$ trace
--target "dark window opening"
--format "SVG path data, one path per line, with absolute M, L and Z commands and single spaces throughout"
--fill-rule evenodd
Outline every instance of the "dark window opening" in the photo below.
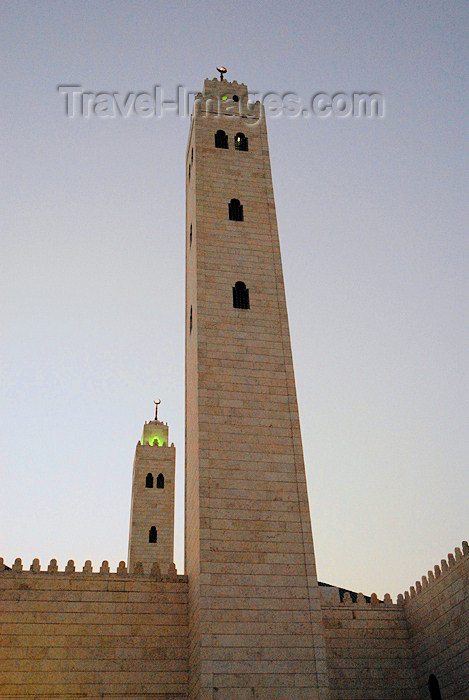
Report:
M 247 289 L 245 283 L 241 281 L 237 281 L 233 288 L 233 307 L 241 309 L 250 309 L 249 294 L 249 289 Z
M 191 169 L 191 164 L 189 164 L 188 171 L 188 178 L 190 181 Z
M 145 484 L 146 488 L 153 488 L 154 482 L 153 475 L 150 473 L 149 472 L 146 476 Z
M 149 543 L 156 543 L 157 541 L 157 531 L 155 526 L 151 526 L 150 530 L 149 531 Z
M 193 163 L 193 159 L 194 155 L 193 148 L 191 150 L 191 163 Z
M 161 473 L 157 476 L 156 487 L 160 489 L 164 489 L 164 475 Z
M 190 226 L 190 233 L 189 237 L 190 247 L 192 243 L 192 223 Z
M 248 139 L 242 132 L 236 134 L 234 141 L 235 146 L 235 150 L 242 151 L 248 151 Z
M 234 102 L 238 102 L 239 100 L 239 96 L 235 94 L 232 98 Z
M 244 221 L 243 207 L 238 199 L 232 199 L 229 204 L 229 219 L 235 221 Z
M 224 130 L 218 130 L 215 135 L 215 147 L 217 148 L 228 149 L 228 137 Z
M 438 681 L 435 675 L 431 673 L 428 680 L 428 684 L 430 695 L 431 700 L 442 700 L 442 698 Z
M 190 334 L 192 331 L 193 324 L 193 320 L 192 305 L 190 308 L 189 329 Z

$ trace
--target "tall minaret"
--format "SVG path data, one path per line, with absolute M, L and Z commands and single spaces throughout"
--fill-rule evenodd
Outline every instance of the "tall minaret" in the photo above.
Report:
M 323 700 L 328 697 L 327 671 L 301 439 L 265 120 L 261 105 L 247 106 L 247 87 L 234 81 L 205 80 L 203 94 L 196 97 L 187 152 L 186 324 L 186 572 L 189 576 L 190 660 L 190 700 Z
M 158 563 L 162 573 L 167 574 L 169 564 L 173 564 L 174 532 L 174 490 L 175 468 L 175 447 L 168 443 L 169 436 L 168 425 L 158 420 L 157 415 L 158 407 L 157 403 L 155 419 L 145 423 L 141 440 L 136 448 L 133 471 L 131 512 L 129 538 L 128 561 L 129 570 L 132 571 L 135 564 L 140 561 L 143 565 L 145 573 L 150 573 L 153 563 Z

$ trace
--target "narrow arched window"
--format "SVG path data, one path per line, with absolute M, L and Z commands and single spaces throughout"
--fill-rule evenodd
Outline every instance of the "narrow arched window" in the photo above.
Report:
M 193 147 L 191 150 L 191 165 L 193 162 L 194 154 Z
M 190 245 L 191 247 L 192 241 L 192 225 L 191 223 L 190 228 L 189 239 Z
M 428 686 L 431 700 L 442 700 L 442 698 L 438 681 L 435 675 L 431 673 L 428 680 Z
M 250 309 L 249 296 L 249 289 L 247 289 L 245 283 L 241 281 L 237 281 L 233 288 L 233 307 L 241 309 Z
M 190 334 L 192 332 L 193 322 L 193 318 L 192 305 L 190 308 L 189 329 Z
M 218 130 L 215 135 L 215 147 L 217 148 L 228 149 L 228 137 L 224 130 Z
M 234 141 L 235 146 L 235 150 L 242 151 L 248 151 L 248 138 L 242 133 L 240 132 L 236 134 Z
M 188 171 L 188 178 L 190 181 L 191 171 L 191 164 L 189 164 Z
M 164 475 L 161 473 L 157 475 L 156 487 L 160 489 L 164 489 Z
M 229 219 L 235 221 L 244 221 L 243 206 L 238 199 L 232 199 L 229 203 Z
M 150 530 L 149 531 L 149 543 L 156 543 L 157 541 L 157 530 L 155 526 L 151 526 Z
M 146 476 L 145 484 L 146 488 L 153 488 L 154 482 L 153 475 L 150 473 L 149 472 Z

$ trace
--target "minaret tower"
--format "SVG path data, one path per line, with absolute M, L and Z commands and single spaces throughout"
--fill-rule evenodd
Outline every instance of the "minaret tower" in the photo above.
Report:
M 162 572 L 166 575 L 169 565 L 173 563 L 174 536 L 174 491 L 175 469 L 175 448 L 173 444 L 169 445 L 169 431 L 167 423 L 160 422 L 157 416 L 159 402 L 155 402 L 156 406 L 155 419 L 145 423 L 141 440 L 137 443 L 133 471 L 131 513 L 129 538 L 128 561 L 129 570 L 132 571 L 137 561 L 143 564 L 145 573 L 149 573 L 153 564 L 158 563 Z
M 189 577 L 190 663 L 189 697 L 193 700 L 321 700 L 328 698 L 327 670 L 301 439 L 265 120 L 261 104 L 247 105 L 247 86 L 225 80 L 221 69 L 221 80 L 205 80 L 203 93 L 196 96 L 187 153 L 186 328 L 186 571 Z

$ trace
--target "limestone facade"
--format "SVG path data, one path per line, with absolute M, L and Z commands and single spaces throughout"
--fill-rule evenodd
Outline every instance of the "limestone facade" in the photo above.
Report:
M 132 571 L 137 562 L 141 562 L 148 571 L 155 560 L 165 570 L 173 561 L 174 539 L 175 456 L 175 446 L 168 444 L 169 434 L 167 424 L 156 420 L 145 423 L 141 441 L 137 444 L 133 468 L 131 509 L 128 556 L 129 567 Z
M 328 697 L 325 642 L 322 624 L 307 493 L 265 121 L 260 104 L 248 109 L 246 85 L 205 80 L 204 92 L 196 97 L 187 153 L 186 438 L 186 569 L 189 579 L 190 658 L 189 695 L 194 700 L 213 698 L 220 700 L 298 700 Z M 241 282 L 249 289 L 249 308 L 235 308 L 233 288 Z M 230 218 L 232 199 L 243 207 L 242 220 Z M 239 138 L 248 146 L 246 151 L 237 148 Z
M 259 103 L 243 116 L 236 112 L 246 101 L 246 85 L 207 80 L 195 107 L 187 149 L 186 304 L 186 411 L 185 576 L 178 576 L 173 563 L 175 448 L 169 444 L 168 425 L 157 420 L 146 422 L 134 459 L 128 569 L 123 561 L 113 573 L 105 561 L 96 572 L 88 560 L 79 572 L 71 560 L 62 572 L 53 559 L 44 571 L 36 558 L 26 571 L 18 558 L 10 569 L 0 560 L 0 700 L 71 698 L 151 700 L 414 700 L 469 700 L 469 547 L 465 542 L 393 603 L 387 594 L 383 601 L 318 583 L 315 565 L 265 123 Z M 243 217 L 230 218 L 229 202 L 236 198 L 243 208 Z M 430 695 L 428 680 L 435 675 L 441 694 Z M 245 282 L 248 296 L 236 296 L 236 282 Z M 247 150 L 238 149 L 240 133 L 247 137 Z M 215 147 L 215 132 L 225 132 L 218 142 L 229 147 Z M 156 542 L 149 542 L 152 526 L 157 532 Z
M 4 700 L 12 698 L 38 699 L 115 698 L 158 700 L 187 700 L 188 651 L 187 578 L 176 574 L 174 567 L 163 575 L 156 567 L 145 573 L 139 566 L 136 573 L 129 574 L 123 562 L 116 572 L 111 573 L 106 561 L 99 572 L 92 572 L 91 562 L 86 563 L 83 571 L 75 571 L 75 564 L 70 561 L 65 571 L 58 572 L 55 560 L 42 572 L 38 559 L 34 561 L 30 570 L 22 571 L 21 560 L 16 560 L 12 570 L 5 570 L 0 561 L 0 698 Z

